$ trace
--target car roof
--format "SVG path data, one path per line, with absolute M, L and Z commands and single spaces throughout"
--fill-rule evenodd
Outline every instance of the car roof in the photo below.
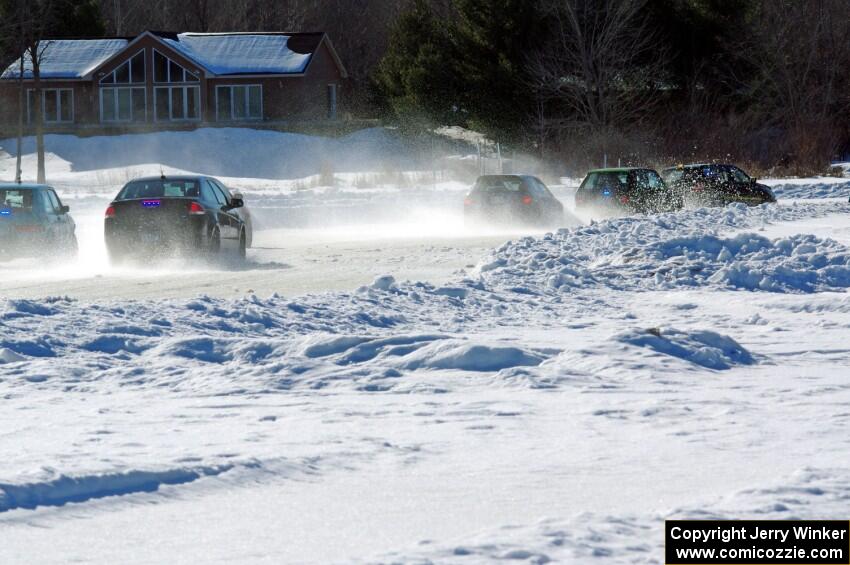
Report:
M 204 175 L 152 175 L 150 176 L 141 177 L 133 179 L 129 182 L 141 181 L 162 180 L 191 180 L 208 179 L 212 177 Z
M 596 173 L 608 173 L 629 172 L 637 170 L 651 170 L 645 167 L 618 167 L 614 168 L 602 168 L 589 170 L 587 174 Z
M 533 178 L 533 175 L 508 174 L 489 174 L 485 175 L 480 175 L 477 179 L 500 179 L 507 178 L 520 179 L 524 179 Z
M 695 163 L 693 164 L 682 164 L 671 167 L 664 169 L 665 171 L 678 170 L 694 169 L 708 167 L 712 167 L 733 166 L 727 163 Z
M 48 189 L 53 188 L 47 185 L 31 183 L 0 183 L 0 189 L 22 189 L 31 190 L 44 189 Z

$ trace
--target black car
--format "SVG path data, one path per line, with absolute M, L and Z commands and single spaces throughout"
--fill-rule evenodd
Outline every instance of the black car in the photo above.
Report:
M 486 175 L 478 178 L 475 184 L 464 200 L 464 221 L 469 224 L 483 223 L 494 224 L 517 224 L 547 226 L 561 226 L 564 221 L 564 207 L 552 194 L 543 182 L 533 176 L 525 175 Z
M 723 206 L 732 202 L 740 202 L 750 205 L 776 202 L 775 196 L 769 187 L 759 183 L 736 166 L 728 164 L 691 164 L 665 169 L 662 174 L 669 185 L 681 193 L 686 204 L 705 206 Z
M 111 261 L 119 261 L 129 256 L 146 257 L 172 253 L 215 255 L 229 250 L 244 259 L 249 238 L 249 228 L 238 210 L 244 206 L 242 199 L 233 197 L 225 186 L 217 179 L 203 176 L 162 176 L 134 180 L 125 185 L 107 208 L 105 222 L 105 241 Z
M 580 211 L 590 211 L 608 215 L 616 215 L 622 213 L 645 213 L 666 212 L 680 209 L 683 205 L 681 196 L 667 186 L 658 173 L 654 169 L 626 167 L 628 168 L 608 168 L 589 171 L 576 193 L 576 209 Z
M 63 204 L 52 187 L 44 185 L 30 184 L 0 184 L 0 259 L 31 255 L 46 255 L 61 256 L 77 254 L 76 224 L 69 214 L 69 207 Z

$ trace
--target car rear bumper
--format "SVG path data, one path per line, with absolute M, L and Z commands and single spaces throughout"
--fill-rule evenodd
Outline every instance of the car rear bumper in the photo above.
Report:
M 165 226 L 157 225 L 127 226 L 119 224 L 113 220 L 107 218 L 104 228 L 105 242 L 110 255 L 133 256 L 141 257 L 155 255 L 166 255 L 178 252 L 185 252 L 201 250 L 207 246 L 209 241 L 206 218 L 189 218 L 180 225 L 169 225 Z

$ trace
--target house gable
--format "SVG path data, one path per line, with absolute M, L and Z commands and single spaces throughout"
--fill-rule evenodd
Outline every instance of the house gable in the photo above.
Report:
M 320 44 L 319 49 L 324 49 L 333 60 L 342 79 L 348 79 L 348 73 L 342 61 L 327 34 L 323 34 L 322 42 Z
M 190 59 L 175 50 L 153 33 L 146 31 L 129 43 L 125 49 L 105 61 L 95 68 L 84 77 L 89 80 L 99 79 L 123 64 L 141 49 L 145 49 L 148 53 L 148 66 L 152 68 L 153 62 L 152 58 L 153 48 L 173 60 L 191 72 L 197 75 L 210 75 L 209 71 L 197 62 Z

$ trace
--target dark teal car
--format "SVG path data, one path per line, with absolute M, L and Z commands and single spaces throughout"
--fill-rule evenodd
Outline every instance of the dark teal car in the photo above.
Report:
M 64 256 L 77 254 L 76 225 L 69 213 L 69 206 L 63 205 L 54 188 L 45 185 L 0 183 L 0 260 L 24 256 Z
M 636 213 L 653 213 L 674 211 L 683 207 L 682 198 L 666 184 L 655 170 L 641 167 L 624 167 L 590 170 L 576 193 L 575 201 L 577 210 L 599 213 L 605 215 L 618 215 Z

